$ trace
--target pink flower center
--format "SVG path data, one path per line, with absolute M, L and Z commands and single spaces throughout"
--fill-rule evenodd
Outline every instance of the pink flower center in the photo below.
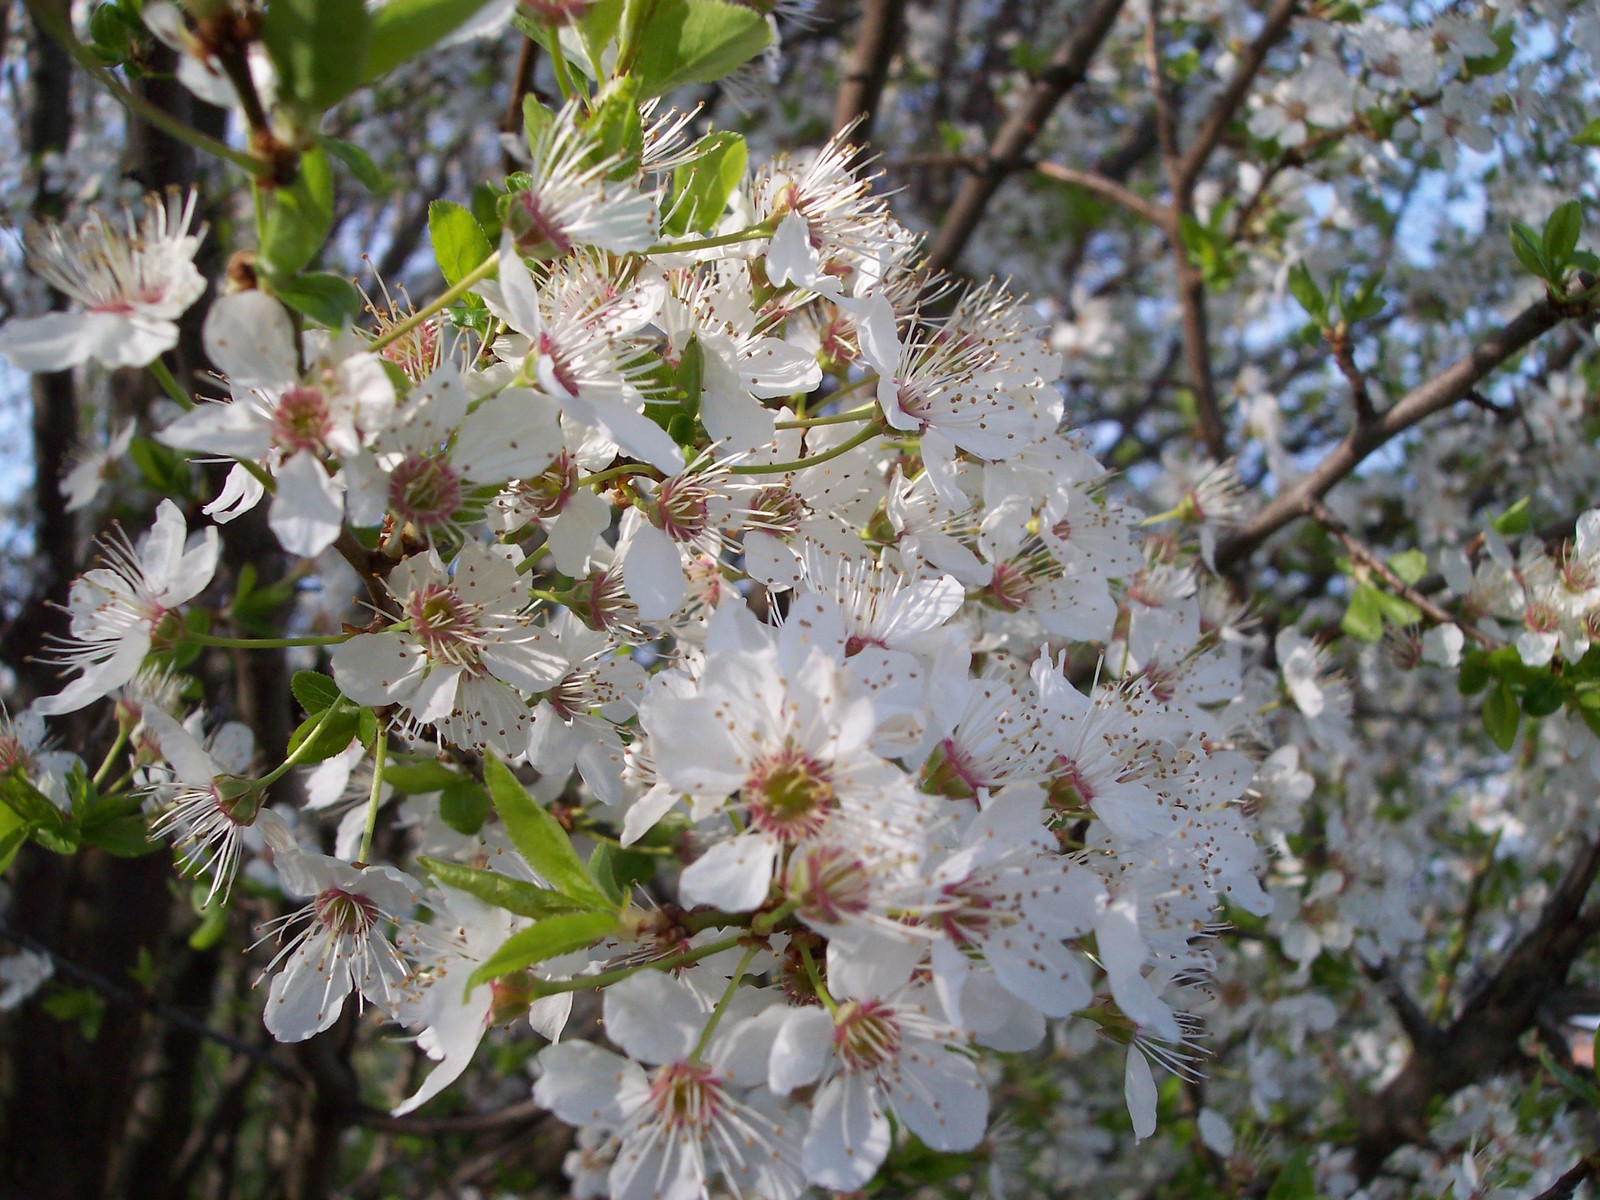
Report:
M 445 526 L 461 507 L 462 497 L 461 478 L 443 457 L 412 455 L 399 464 L 391 473 L 389 483 L 389 500 L 391 509 L 400 517 L 426 531 Z
M 579 477 L 576 463 L 564 449 L 546 470 L 534 478 L 522 481 L 515 486 L 520 498 L 531 508 L 535 517 L 542 519 L 554 518 L 564 510 L 576 490 Z
M 536 348 L 538 354 L 550 361 L 552 373 L 557 383 L 571 396 L 577 396 L 579 391 L 578 381 L 572 367 L 570 357 L 548 333 L 541 333 Z
M 796 533 L 807 511 L 807 505 L 790 487 L 779 485 L 769 485 L 759 489 L 750 505 L 752 515 L 751 526 L 781 536 L 791 536 Z
M 682 542 L 690 541 L 704 533 L 708 526 L 708 503 L 710 491 L 694 479 L 678 476 L 665 481 L 660 488 L 648 514 L 651 522 L 675 541 Z
M 530 249 L 548 245 L 559 254 L 565 254 L 572 249 L 573 244 L 566 228 L 552 209 L 546 197 L 536 192 L 519 192 L 514 201 L 514 225 L 519 247 Z
M 272 437 L 275 445 L 290 454 L 321 449 L 329 427 L 329 411 L 325 395 L 317 388 L 293 387 L 284 391 L 274 411 L 272 425 Z
M 430 659 L 470 667 L 477 663 L 482 640 L 478 627 L 479 607 L 465 602 L 454 589 L 440 585 L 430 585 L 411 594 L 404 607 L 413 633 Z
M 849 1001 L 837 1011 L 833 1038 L 835 1050 L 848 1071 L 857 1072 L 877 1070 L 890 1063 L 899 1052 L 902 1042 L 902 1034 L 893 1011 L 879 1001 Z
M 709 1066 L 699 1063 L 679 1062 L 663 1066 L 654 1073 L 650 1083 L 649 1100 L 660 1122 L 669 1130 L 702 1131 L 709 1127 L 726 1108 L 728 1103 L 725 1090 Z
M 786 748 L 756 767 L 745 783 L 741 795 L 749 806 L 752 823 L 759 829 L 792 844 L 813 836 L 824 827 L 832 810 L 839 804 L 827 768 L 798 750 Z
M 378 908 L 369 897 L 331 886 L 317 895 L 313 902 L 314 915 L 329 931 L 337 935 L 362 935 L 372 929 L 378 918 Z
M 789 897 L 799 903 L 802 919 L 837 925 L 849 917 L 858 916 L 868 910 L 870 895 L 870 877 L 866 865 L 839 845 L 815 844 L 799 851 L 791 859 L 787 868 L 786 891 Z
M 1002 611 L 1011 612 L 1019 611 L 1026 606 L 1032 590 L 1032 580 L 1025 569 L 1009 563 L 1000 563 L 995 566 L 987 591 L 989 600 Z

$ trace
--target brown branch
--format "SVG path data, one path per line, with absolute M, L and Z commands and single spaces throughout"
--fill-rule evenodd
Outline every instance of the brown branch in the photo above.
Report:
M 434 1137 L 449 1134 L 469 1134 L 495 1131 L 537 1120 L 548 1111 L 533 1100 L 527 1100 L 496 1111 L 451 1117 L 435 1117 L 393 1116 L 387 1112 L 363 1107 L 352 1114 L 357 1124 L 384 1132 L 406 1136 Z
M 1377 416 L 1366 377 L 1354 361 L 1353 348 L 1348 331 L 1341 327 L 1323 330 L 1324 339 L 1334 357 L 1335 364 L 1349 385 L 1358 423 L 1370 423 Z
M 1178 107 L 1162 68 L 1158 31 L 1160 19 L 1160 0 L 1150 0 L 1149 18 L 1146 24 L 1144 46 L 1152 94 L 1155 102 L 1157 138 L 1172 197 L 1164 225 L 1177 276 L 1177 289 L 1186 369 L 1195 398 L 1198 433 L 1212 459 L 1220 461 L 1227 457 L 1227 447 L 1212 365 L 1204 277 L 1193 262 L 1183 241 L 1184 219 L 1192 213 L 1192 181 L 1186 183 L 1177 140 Z
M 1299 6 L 1299 0 L 1279 0 L 1267 16 L 1265 25 L 1254 41 L 1243 51 L 1225 88 L 1203 122 L 1192 144 L 1177 165 L 1175 192 L 1185 196 L 1189 194 L 1238 109 L 1245 99 L 1269 52 L 1286 34 Z
M 1414 1042 L 1410 1056 L 1399 1074 L 1377 1094 L 1358 1105 L 1354 1166 L 1362 1184 L 1375 1178 L 1390 1154 L 1403 1145 L 1426 1140 L 1426 1114 L 1435 1101 L 1507 1068 L 1520 1057 L 1519 1040 L 1537 1023 L 1541 1007 L 1551 993 L 1562 986 L 1573 963 L 1600 930 L 1600 906 L 1583 907 L 1600 866 L 1599 837 L 1580 854 L 1547 901 L 1535 926 L 1519 939 L 1487 982 L 1466 1001 L 1459 1014 L 1435 1039 Z
M 1591 309 L 1541 299 L 1521 311 L 1511 321 L 1476 345 L 1469 353 L 1412 390 L 1371 422 L 1357 424 L 1312 470 L 1272 500 L 1221 542 L 1216 553 L 1217 568 L 1223 571 L 1250 554 L 1278 530 L 1310 512 L 1310 504 L 1325 495 L 1375 451 L 1425 418 L 1464 399 L 1479 381 L 1552 328 Z
M 1083 81 L 1093 58 L 1110 31 L 1126 0 L 1096 0 L 1079 26 L 1058 49 L 1045 71 L 1037 78 L 1020 105 L 1012 112 L 996 135 L 984 157 L 984 168 L 965 182 L 935 236 L 929 254 L 929 268 L 934 271 L 948 270 L 956 262 L 982 218 L 991 199 L 1006 177 L 1020 166 L 1043 125 L 1065 96 Z
M 501 134 L 514 135 L 523 128 L 523 115 L 524 99 L 532 89 L 539 46 L 532 38 L 524 37 L 519 53 L 513 79 L 511 94 L 500 124 Z M 518 169 L 519 164 L 507 148 L 502 155 L 502 165 L 508 174 Z
M 1552 1186 L 1539 1194 L 1534 1200 L 1571 1200 L 1579 1185 L 1586 1180 L 1595 1180 L 1600 1177 L 1595 1161 L 1590 1158 L 1581 1161 L 1558 1178 Z
M 1048 161 L 1036 164 L 1036 170 L 1047 178 L 1078 187 L 1104 198 L 1136 216 L 1162 228 L 1167 226 L 1169 218 L 1167 210 L 1157 203 L 1139 195 L 1120 183 L 1096 172 L 1075 169 Z
M 892 61 L 903 32 L 905 0 L 868 0 L 863 9 L 856 35 L 855 50 L 838 92 L 832 127 L 837 133 L 859 120 L 853 137 L 859 145 L 868 142 Z
M 1353 560 L 1380 577 L 1394 593 L 1415 607 L 1432 622 L 1438 625 L 1455 624 L 1469 637 L 1485 649 L 1496 649 L 1501 643 L 1471 623 L 1461 621 L 1413 586 L 1407 584 L 1381 556 L 1354 536 L 1346 525 L 1341 521 L 1318 499 L 1307 501 L 1307 514 L 1336 538 Z

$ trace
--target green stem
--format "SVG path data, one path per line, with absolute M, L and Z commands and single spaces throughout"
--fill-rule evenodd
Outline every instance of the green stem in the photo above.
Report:
M 499 263 L 499 251 L 494 251 L 486 259 L 438 297 L 406 319 L 371 341 L 366 348 L 370 352 L 377 352 L 410 333 L 430 317 L 453 303 L 497 270 Z
M 746 951 L 731 975 L 728 985 L 709 1017 L 690 1056 L 689 1062 L 698 1062 L 708 1047 L 716 1029 L 732 1000 L 744 973 L 757 952 L 759 946 L 751 946 Z
M 333 713 L 343 707 L 343 701 L 337 701 L 322 712 L 315 724 L 296 748 L 288 755 L 280 766 L 267 775 L 256 781 L 263 790 L 275 783 L 303 759 L 316 742 L 318 736 L 329 721 Z
M 797 943 L 805 970 L 817 996 L 831 1016 L 837 1017 L 838 1006 L 822 979 L 806 941 L 798 938 Z
M 364 864 L 369 861 L 377 820 L 387 754 L 387 731 L 380 728 L 374 750 L 373 775 L 358 863 Z
M 746 475 L 779 474 L 802 470 L 806 468 L 828 462 L 864 444 L 882 432 L 881 424 L 874 420 L 868 427 L 839 445 L 817 455 L 789 462 L 770 464 L 755 464 L 731 467 L 731 473 Z
M 578 486 L 591 486 L 618 478 L 640 473 L 659 476 L 659 470 L 647 464 L 639 463 L 626 463 L 611 467 L 578 480 Z
M 97 770 L 92 781 L 96 789 L 100 788 L 109 773 L 115 758 L 127 743 L 130 735 L 130 726 L 119 722 L 117 734 L 103 761 Z
M 845 412 L 826 416 L 803 418 L 776 422 L 775 428 L 779 430 L 797 429 L 851 423 L 870 419 L 877 413 L 877 406 L 873 404 Z
M 530 571 L 550 552 L 550 546 L 547 540 L 525 556 L 523 560 L 518 564 L 516 570 L 520 574 Z
M 535 996 L 540 997 L 562 993 L 603 988 L 647 969 L 668 970 L 687 965 L 734 947 L 747 935 L 742 931 L 692 950 L 653 961 L 638 963 L 591 975 L 579 976 L 563 980 L 535 980 L 532 990 Z
M 186 394 L 162 359 L 158 356 L 147 367 L 152 375 L 161 385 L 166 393 L 182 408 L 187 411 L 195 408 L 195 400 Z
M 279 649 L 295 647 L 337 645 L 349 640 L 350 634 L 311 635 L 296 637 L 266 638 L 251 638 L 216 635 L 184 630 L 183 640 L 200 645 L 236 649 Z
M 127 109 L 144 121 L 196 149 L 232 163 L 256 178 L 264 178 L 270 174 L 270 166 L 193 128 L 123 85 L 111 71 L 97 61 L 77 37 L 69 20 L 56 17 L 56 6 L 39 0 L 26 0 L 27 9 L 41 27 L 62 44 L 74 61 Z
M 570 100 L 580 93 L 564 54 L 560 49 L 558 37 L 552 36 L 549 41 L 550 57 L 558 85 L 564 100 Z
M 656 255 L 686 253 L 770 237 L 774 231 L 769 223 L 763 224 L 732 233 L 673 243 L 659 243 L 643 251 L 644 255 Z

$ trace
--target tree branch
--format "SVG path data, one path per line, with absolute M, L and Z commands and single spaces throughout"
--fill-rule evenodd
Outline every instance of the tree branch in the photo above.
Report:
M 1049 161 L 1036 163 L 1035 169 L 1047 178 L 1078 187 L 1104 198 L 1143 220 L 1165 229 L 1169 219 L 1168 211 L 1157 203 L 1139 195 L 1117 181 L 1095 172 L 1075 169 Z
M 1086 77 L 1088 67 L 1122 9 L 1126 0 L 1096 0 L 1079 27 L 1059 48 L 1050 63 L 996 135 L 984 159 L 984 167 L 964 183 L 933 240 L 928 265 L 931 271 L 947 270 L 955 263 L 983 216 L 989 202 L 1005 178 L 1023 162 L 1030 146 L 1061 100 Z
M 1583 907 L 1600 866 L 1600 838 L 1596 838 L 1578 857 L 1546 903 L 1534 928 L 1519 939 L 1487 982 L 1466 1001 L 1457 1017 L 1435 1038 L 1413 1042 L 1412 1053 L 1399 1074 L 1381 1092 L 1358 1107 L 1358 1130 L 1354 1140 L 1356 1174 L 1364 1184 L 1375 1177 L 1390 1154 L 1404 1144 L 1426 1140 L 1426 1113 L 1433 1102 L 1504 1069 L 1519 1056 L 1518 1040 L 1535 1025 L 1544 1000 L 1563 984 L 1570 967 L 1600 929 L 1600 906 Z
M 1219 544 L 1215 558 L 1219 572 L 1248 556 L 1278 530 L 1310 512 L 1311 502 L 1320 499 L 1380 447 L 1436 412 L 1466 398 L 1479 381 L 1545 333 L 1562 322 L 1591 310 L 1541 299 L 1521 311 L 1511 321 L 1478 344 L 1469 353 L 1412 390 L 1371 422 L 1359 423 L 1312 470 L 1272 500 Z
M 1177 165 L 1176 186 L 1179 194 L 1186 195 L 1190 192 L 1238 109 L 1245 99 L 1271 48 L 1284 37 L 1298 9 L 1300 0 L 1279 0 L 1268 15 L 1262 31 L 1240 56 L 1233 73 L 1222 93 L 1207 115 L 1192 144 Z
M 905 0 L 868 0 L 863 9 L 856 35 L 855 51 L 840 86 L 833 119 L 833 129 L 837 133 L 859 119 L 855 134 L 857 143 L 868 143 L 890 64 L 898 47 L 903 29 Z

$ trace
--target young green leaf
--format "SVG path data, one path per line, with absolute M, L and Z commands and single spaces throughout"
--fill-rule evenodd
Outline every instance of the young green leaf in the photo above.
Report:
M 408 59 L 432 48 L 488 4 L 488 0 L 390 0 L 372 13 L 370 42 L 362 69 L 361 82 L 370 82 L 386 74 Z
M 258 258 L 270 277 L 285 281 L 309 265 L 317 255 L 332 226 L 334 195 L 332 175 L 327 154 L 319 147 L 308 152 L 301 158 L 299 174 L 292 185 L 274 190 L 268 199 Z
M 1569 200 L 1556 208 L 1546 222 L 1541 241 L 1544 258 L 1553 276 L 1559 275 L 1568 263 L 1580 237 L 1582 226 L 1582 206 L 1578 200 Z
M 633 64 L 642 83 L 641 98 L 659 96 L 685 84 L 712 83 L 726 76 L 767 48 L 771 35 L 765 17 L 756 10 L 718 0 L 660 0 L 642 30 Z
M 614 914 L 602 912 L 578 912 L 547 917 L 531 927 L 514 934 L 469 977 L 466 987 L 469 992 L 479 984 L 563 954 L 588 948 L 617 930 L 618 920 Z
M 1312 320 L 1321 323 L 1326 320 L 1327 301 L 1322 292 L 1311 277 L 1309 270 L 1303 261 L 1295 264 L 1288 273 L 1287 284 L 1292 296 Z
M 560 823 L 528 794 L 509 769 L 496 758 L 486 758 L 484 776 L 490 795 L 514 845 L 533 869 L 555 889 L 591 908 L 608 910 L 612 902 L 591 878 Z
M 1492 742 L 1502 751 L 1509 751 L 1514 743 L 1521 716 L 1521 712 L 1514 694 L 1502 679 L 1491 689 L 1485 699 L 1482 717 L 1484 727 Z
M 309 272 L 272 284 L 272 294 L 288 306 L 327 328 L 337 330 L 350 326 L 361 314 L 365 303 L 359 291 L 348 279 L 326 272 Z
M 732 132 L 718 131 L 708 135 L 696 145 L 697 157 L 679 166 L 674 171 L 674 204 L 666 222 L 666 231 L 674 236 L 681 236 L 688 232 L 709 233 L 723 216 L 730 198 L 743 180 L 747 165 L 748 153 L 744 137 Z
M 470 211 L 458 204 L 445 200 L 434 200 L 428 207 L 428 224 L 435 255 L 445 280 L 453 286 L 490 256 L 494 249 L 477 220 Z
M 329 676 L 313 671 L 298 671 L 291 679 L 290 685 L 292 693 L 308 715 L 317 715 L 338 701 L 340 696 L 337 684 Z
M 1545 261 L 1539 236 L 1527 225 L 1517 222 L 1511 227 L 1510 236 L 1513 251 L 1520 263 L 1532 274 L 1541 279 L 1549 279 L 1553 273 Z
M 262 19 L 261 35 L 279 75 L 278 96 L 292 101 L 310 113 L 319 114 L 352 92 L 362 81 L 374 24 L 363 0 L 271 0 Z
M 558 892 L 496 872 L 484 870 L 423 856 L 418 861 L 440 883 L 472 895 L 490 905 L 526 917 L 538 919 L 558 914 L 592 910 L 578 908 L 571 899 Z

